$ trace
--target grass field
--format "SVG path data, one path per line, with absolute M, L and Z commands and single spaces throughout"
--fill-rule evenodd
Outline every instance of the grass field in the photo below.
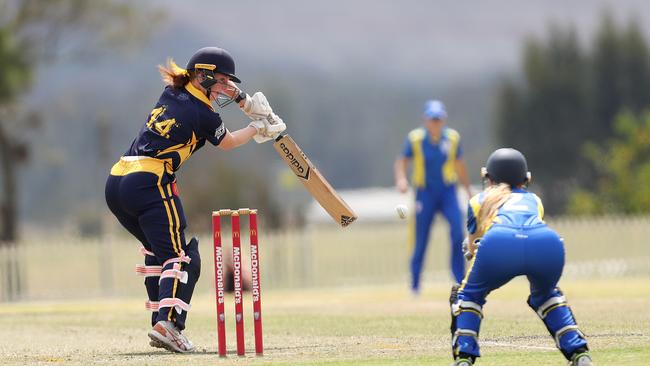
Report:
M 401 286 L 357 287 L 299 290 L 269 290 L 262 293 L 266 354 L 259 358 L 250 353 L 242 359 L 234 354 L 234 332 L 232 298 L 227 303 L 229 356 L 222 360 L 217 353 L 214 299 L 204 293 L 195 298 L 186 333 L 200 351 L 191 355 L 176 355 L 148 347 L 148 314 L 142 310 L 143 299 L 82 300 L 66 302 L 37 302 L 0 304 L 0 357 L 5 365 L 159 365 L 163 364 L 208 365 L 450 365 L 449 344 L 448 286 L 440 282 L 429 284 L 420 297 L 414 298 Z M 650 365 L 650 277 L 588 280 L 571 280 L 560 283 L 583 330 L 588 336 L 597 365 Z M 543 325 L 526 304 L 527 282 L 518 279 L 488 297 L 481 335 L 483 357 L 479 360 L 478 365 L 566 365 Z M 253 351 L 250 296 L 245 296 L 247 351 Z

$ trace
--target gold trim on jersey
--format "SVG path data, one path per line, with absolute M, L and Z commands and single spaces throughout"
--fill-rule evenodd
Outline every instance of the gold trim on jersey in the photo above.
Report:
M 190 82 L 188 82 L 185 86 L 185 88 L 188 92 L 201 101 L 207 105 L 210 109 L 210 110 L 214 111 L 214 110 L 210 101 L 205 94 L 198 89 Z
M 414 187 L 420 188 L 425 186 L 426 168 L 422 146 L 422 144 L 426 136 L 426 131 L 421 127 L 410 132 L 408 135 L 409 140 L 411 144 L 413 164 L 412 177 L 412 183 Z
M 460 134 L 456 130 L 449 128 L 444 128 L 443 133 L 447 138 L 450 144 L 446 161 L 445 162 L 442 167 L 442 173 L 445 184 L 452 184 L 456 183 L 458 179 L 456 170 L 457 152 L 460 139 Z
M 427 130 L 421 127 L 411 131 L 407 136 L 411 144 L 413 165 L 412 176 L 412 183 L 414 187 L 421 188 L 426 186 L 426 160 L 423 149 L 423 145 L 428 136 Z M 441 171 L 444 183 L 447 185 L 455 184 L 458 179 L 456 169 L 457 155 L 460 138 L 460 134 L 455 130 L 448 127 L 445 127 L 436 141 L 437 144 L 441 143 L 443 136 L 449 144 L 447 152 L 447 158 L 441 167 Z
M 192 136 L 190 140 L 183 144 L 178 144 L 170 147 L 164 150 L 160 151 L 155 155 L 158 157 L 163 156 L 170 153 L 177 153 L 179 157 L 179 163 L 176 169 L 178 169 L 192 154 L 195 150 L 198 140 L 194 132 L 192 132 Z
M 124 156 L 126 157 L 121 157 L 119 161 L 115 163 L 111 169 L 110 174 L 114 176 L 124 176 L 132 173 L 143 172 L 153 173 L 160 177 L 165 173 L 165 165 L 167 164 L 171 167 L 171 159 L 158 159 L 146 156 Z

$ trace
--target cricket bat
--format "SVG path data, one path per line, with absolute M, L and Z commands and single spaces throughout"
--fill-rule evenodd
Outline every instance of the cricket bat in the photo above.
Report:
M 358 218 L 353 211 L 306 156 L 300 148 L 288 134 L 277 136 L 273 146 L 281 157 L 288 165 L 310 193 L 328 213 L 333 219 L 343 227 L 347 226 Z

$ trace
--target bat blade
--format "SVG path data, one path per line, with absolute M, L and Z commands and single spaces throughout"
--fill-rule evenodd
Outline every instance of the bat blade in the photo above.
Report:
M 356 214 L 340 196 L 313 164 L 289 135 L 281 135 L 276 140 L 273 146 L 277 152 L 303 184 L 310 193 L 337 223 L 344 227 L 346 227 L 357 219 Z

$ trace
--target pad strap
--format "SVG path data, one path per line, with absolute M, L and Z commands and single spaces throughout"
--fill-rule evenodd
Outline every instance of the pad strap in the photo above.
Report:
M 173 307 L 179 315 L 180 314 L 181 314 L 183 310 L 188 311 L 191 309 L 191 305 L 186 303 L 180 299 L 178 298 L 166 298 L 159 301 L 159 309 Z
M 189 263 L 191 262 L 191 258 L 190 257 L 185 255 L 184 251 L 181 251 L 180 256 L 169 259 L 168 260 L 164 262 L 162 266 L 165 267 L 169 264 L 172 263 L 178 263 L 182 262 L 185 263 Z
M 150 256 L 155 257 L 155 254 L 151 251 L 148 250 L 143 246 L 140 247 L 140 252 L 145 256 Z
M 585 338 L 584 334 L 580 331 L 577 325 L 569 325 L 560 329 L 553 335 L 555 341 L 558 348 L 561 349 L 560 338 L 565 334 L 569 332 L 574 331 L 578 333 L 583 339 Z
M 179 279 L 181 283 L 186 284 L 187 284 L 188 278 L 188 274 L 186 271 L 182 271 L 181 269 L 181 265 L 178 263 L 174 263 L 172 268 L 167 270 L 162 271 L 161 275 L 160 273 L 160 278 L 159 283 L 165 278 L 172 278 Z
M 472 337 L 475 339 L 479 338 L 478 337 L 478 333 L 475 331 L 470 329 L 466 329 L 458 328 L 454 333 L 452 340 L 452 345 L 456 346 L 458 338 L 458 337 L 463 336 L 468 336 Z
M 563 306 L 567 306 L 566 298 L 563 296 L 554 296 L 549 299 L 536 310 L 539 317 L 543 320 L 548 314 L 552 310 L 558 307 Z
M 159 308 L 159 302 L 157 301 L 153 301 L 147 300 L 145 303 L 145 309 L 153 312 L 157 312 Z
M 482 306 L 474 302 L 463 300 L 461 300 L 451 305 L 453 315 L 458 316 L 462 312 L 471 312 L 476 314 L 482 319 L 483 317 Z
M 146 277 L 157 277 L 161 276 L 162 266 L 152 265 L 136 265 L 135 270 L 138 275 Z

